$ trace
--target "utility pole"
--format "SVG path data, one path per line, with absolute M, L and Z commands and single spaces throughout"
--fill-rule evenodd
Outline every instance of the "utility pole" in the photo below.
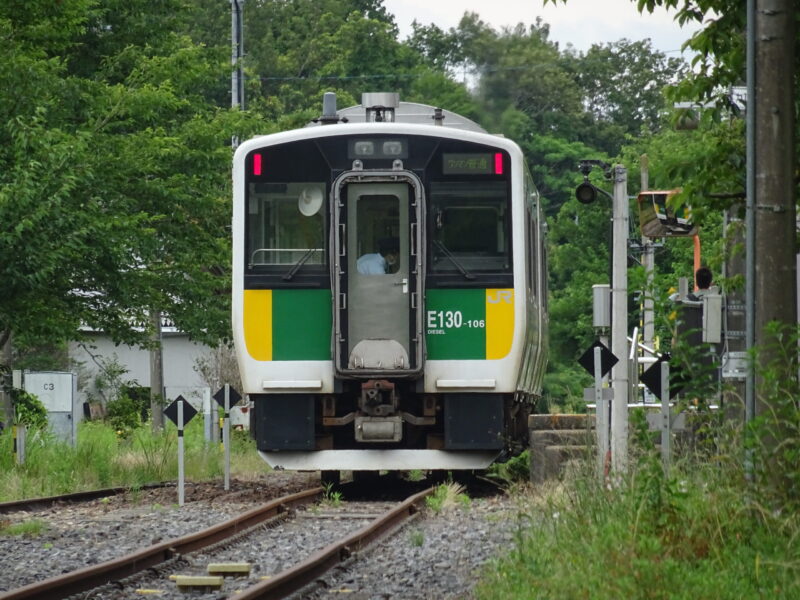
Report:
M 243 110 L 245 106 L 244 99 L 244 83 L 241 60 L 244 54 L 243 43 L 243 7 L 245 0 L 231 0 L 231 29 L 232 33 L 231 37 L 232 45 L 231 62 L 232 66 L 231 85 L 231 107 Z M 238 137 L 234 135 L 231 140 L 231 144 L 234 151 L 238 147 L 239 141 Z
M 613 395 L 611 413 L 611 466 L 614 471 L 621 473 L 627 469 L 629 373 L 629 358 L 627 334 L 628 316 L 628 289 L 627 278 L 629 207 L 627 188 L 627 169 L 621 165 L 611 167 L 602 161 L 594 159 L 580 160 L 579 169 L 584 176 L 584 180 L 575 190 L 576 199 L 583 204 L 589 204 L 595 201 L 599 192 L 612 199 L 612 239 L 611 328 L 611 352 L 618 360 L 611 372 L 611 385 Z M 595 165 L 604 168 L 606 179 L 613 179 L 614 187 L 612 196 L 589 183 L 589 173 Z
M 244 56 L 243 35 L 243 7 L 246 0 L 231 0 L 232 49 L 231 60 L 232 69 L 231 90 L 231 104 L 232 108 L 237 108 L 244 109 L 245 104 L 244 93 L 244 83 L 241 60 Z
M 153 332 L 151 340 L 152 346 L 150 352 L 150 399 L 152 432 L 158 432 L 163 429 L 164 386 L 163 369 L 163 353 L 161 315 L 160 311 L 154 309 L 151 312 L 151 325 Z
M 616 165 L 613 169 L 614 186 L 613 195 L 613 206 L 612 291 L 612 352 L 618 359 L 611 376 L 613 393 L 611 421 L 611 437 L 612 469 L 618 473 L 624 472 L 627 466 L 628 422 L 628 388 L 629 382 L 627 328 L 628 311 L 627 274 L 629 208 L 627 189 L 627 169 L 621 165 Z
M 12 395 L 10 389 L 7 390 L 3 385 L 0 385 L 0 419 L 9 427 L 14 423 L 14 410 L 12 402 Z M 13 359 L 12 348 L 13 333 L 9 332 L 0 350 L 2 357 L 0 364 L 4 365 L 8 370 L 10 383 L 12 364 Z
M 645 270 L 646 280 L 643 305 L 643 342 L 646 347 L 653 348 L 654 334 L 654 315 L 653 282 L 655 265 L 654 248 L 651 238 L 643 235 L 641 239 L 643 248 L 642 261 Z M 643 192 L 649 190 L 649 160 L 646 154 L 640 157 L 640 172 L 641 180 L 640 191 Z
M 771 340 L 766 339 L 764 328 L 772 320 L 792 326 L 797 324 L 796 291 L 796 217 L 794 171 L 795 165 L 794 130 L 794 85 L 787 85 L 786 74 L 794 72 L 795 35 L 794 26 L 796 6 L 792 0 L 756 0 L 755 31 L 755 102 L 747 98 L 755 113 L 755 342 L 763 351 Z M 767 407 L 759 406 L 756 412 L 761 413 Z

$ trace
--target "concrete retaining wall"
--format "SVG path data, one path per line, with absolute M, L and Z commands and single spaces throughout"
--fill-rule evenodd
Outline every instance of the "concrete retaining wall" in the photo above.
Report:
M 596 446 L 594 427 L 595 419 L 593 415 L 559 414 L 529 415 L 530 446 L 531 450 L 530 476 L 533 483 L 541 483 L 549 479 L 561 477 L 566 465 L 572 460 L 578 460 L 593 456 Z

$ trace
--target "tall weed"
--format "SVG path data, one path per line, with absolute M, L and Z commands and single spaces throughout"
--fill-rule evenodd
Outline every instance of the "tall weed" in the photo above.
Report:
M 798 379 L 798 343 L 800 339 L 797 329 L 771 322 L 766 329 L 767 336 L 772 342 L 753 355 L 757 373 L 757 417 L 751 424 L 746 436 L 747 446 L 753 456 L 754 496 L 771 511 L 777 511 L 787 515 L 797 515 L 800 511 L 800 383 Z
M 177 430 L 170 422 L 162 433 L 153 434 L 148 426 L 134 429 L 128 438 L 119 436 L 114 428 L 105 422 L 81 422 L 78 432 L 78 442 L 75 449 L 44 430 L 29 430 L 26 448 L 26 461 L 24 465 L 15 464 L 12 451 L 13 439 L 9 428 L 0 435 L 0 502 L 30 497 L 54 495 L 76 491 L 116 486 L 139 487 L 145 483 L 175 479 L 177 475 Z M 185 439 L 185 462 L 187 479 L 200 480 L 218 477 L 223 473 L 223 456 L 219 445 L 204 443 L 202 420 L 196 419 L 187 426 Z M 236 432 L 232 439 L 232 473 L 237 477 L 241 471 L 249 479 L 269 470 L 257 454 L 254 443 L 246 433 Z
M 633 469 L 618 481 L 598 483 L 591 460 L 567 482 L 520 496 L 520 521 L 514 549 L 487 569 L 476 596 L 484 600 L 507 598 L 543 598 L 552 599 L 683 598 L 687 599 L 800 598 L 800 544 L 795 475 L 800 466 L 795 457 L 797 412 L 794 404 L 799 395 L 789 391 L 787 376 L 797 370 L 781 371 L 772 364 L 773 373 L 761 375 L 772 388 L 760 387 L 762 398 L 770 398 L 772 409 L 751 427 L 757 465 L 755 486 L 747 484 L 741 433 L 735 426 L 707 420 L 700 439 L 666 474 L 642 415 L 631 416 L 636 442 L 631 452 Z M 785 339 L 787 355 L 797 351 L 796 340 Z

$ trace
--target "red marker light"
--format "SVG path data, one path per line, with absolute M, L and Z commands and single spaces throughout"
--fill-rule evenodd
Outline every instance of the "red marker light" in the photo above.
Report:
M 262 156 L 259 152 L 253 155 L 253 175 L 260 176 L 262 173 Z
M 494 173 L 498 175 L 503 175 L 503 157 L 502 153 L 494 153 Z

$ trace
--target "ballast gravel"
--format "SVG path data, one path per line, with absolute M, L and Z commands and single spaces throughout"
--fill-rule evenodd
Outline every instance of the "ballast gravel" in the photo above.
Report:
M 486 562 L 509 551 L 519 524 L 514 502 L 505 496 L 494 496 L 474 500 L 467 506 L 456 506 L 437 513 L 427 510 L 421 514 L 420 518 L 394 535 L 390 542 L 377 545 L 352 561 L 344 568 L 335 569 L 325 577 L 313 591 L 305 590 L 292 599 L 317 600 L 339 598 L 353 600 L 443 600 L 472 598 L 472 591 Z
M 204 529 L 253 508 L 256 504 L 319 484 L 318 475 L 275 472 L 256 482 L 232 482 L 232 493 L 223 493 L 220 486 L 199 484 L 187 492 L 186 504 L 178 508 L 175 489 L 142 492 L 137 498 L 114 497 L 88 503 L 60 506 L 40 511 L 8 513 L 0 516 L 6 523 L 39 522 L 42 531 L 34 535 L 0 537 L 0 593 L 51 577 L 128 554 L 143 547 Z M 314 600 L 338 598 L 353 600 L 437 599 L 468 598 L 486 561 L 509 550 L 518 526 L 513 502 L 503 494 L 472 500 L 468 506 L 458 506 L 439 512 L 424 510 L 415 521 L 392 536 L 389 541 L 379 542 L 318 581 L 318 585 L 296 594 L 293 598 Z M 369 521 L 365 518 L 355 524 L 351 518 L 330 518 L 331 507 L 303 511 L 290 523 L 252 537 L 251 549 L 217 554 L 213 561 L 238 561 L 242 554 L 260 553 L 266 555 L 260 562 L 256 576 L 270 576 Z M 174 583 L 163 577 L 143 580 L 135 585 L 156 592 L 146 597 L 213 600 L 230 597 L 243 583 L 227 579 L 222 590 L 205 593 L 178 593 Z M 193 555 L 182 566 L 198 567 L 211 557 Z M 124 595 L 99 593 L 94 598 L 144 597 L 127 591 Z

